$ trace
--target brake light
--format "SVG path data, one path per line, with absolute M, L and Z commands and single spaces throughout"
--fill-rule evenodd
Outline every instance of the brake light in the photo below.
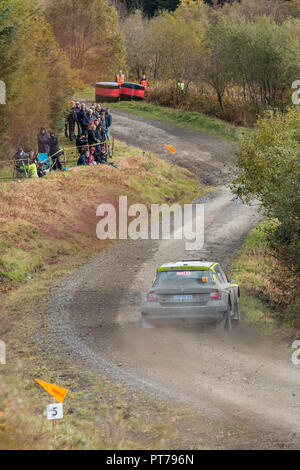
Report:
M 214 291 L 210 294 L 210 299 L 215 300 L 219 300 L 221 297 L 221 292 L 218 290 Z
M 158 298 L 156 294 L 154 293 L 149 293 L 147 298 L 148 302 L 154 302 L 158 301 Z

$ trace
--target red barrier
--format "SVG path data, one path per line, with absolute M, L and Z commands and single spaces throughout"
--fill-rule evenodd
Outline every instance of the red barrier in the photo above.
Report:
M 120 93 L 120 88 L 117 82 L 97 82 L 95 88 L 96 102 L 115 102 L 119 101 Z
M 129 83 L 125 82 L 121 87 L 120 96 L 121 96 L 121 100 L 125 101 L 129 101 L 133 100 L 138 101 L 143 100 L 145 95 L 145 87 L 142 85 L 133 83 Z

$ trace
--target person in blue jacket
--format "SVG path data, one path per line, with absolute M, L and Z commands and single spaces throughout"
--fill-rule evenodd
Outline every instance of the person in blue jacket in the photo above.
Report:
M 80 166 L 88 166 L 89 164 L 89 150 L 87 149 L 82 153 L 77 162 L 77 165 Z

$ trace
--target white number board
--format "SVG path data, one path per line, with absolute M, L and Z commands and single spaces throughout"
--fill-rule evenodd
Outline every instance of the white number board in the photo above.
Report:
M 63 417 L 63 403 L 55 403 L 57 404 L 49 405 L 48 405 L 46 410 L 47 416 L 47 420 L 53 420 L 62 419 Z

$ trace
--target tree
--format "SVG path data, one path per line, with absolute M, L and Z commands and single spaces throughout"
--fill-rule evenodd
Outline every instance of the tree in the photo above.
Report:
M 65 53 L 74 69 L 78 69 L 86 71 L 86 78 L 92 81 L 99 79 L 110 79 L 124 63 L 124 54 L 123 39 L 118 29 L 118 17 L 116 9 L 108 4 L 105 0 L 53 0 L 46 11 L 47 17 L 52 26 L 56 38 L 61 48 Z
M 142 74 L 146 72 L 149 68 L 149 56 L 146 38 L 149 34 L 150 28 L 149 20 L 143 18 L 142 11 L 138 10 L 136 12 L 125 19 L 122 25 L 121 30 L 125 38 L 126 54 L 126 59 L 130 74 L 134 79 L 139 80 Z
M 224 38 L 222 25 L 220 29 L 219 21 L 221 17 L 218 15 L 209 15 L 210 20 L 205 27 L 205 53 L 201 65 L 201 80 L 210 86 L 215 90 L 221 110 L 223 111 L 223 98 L 226 88 L 232 79 L 233 77 L 232 70 L 227 65 L 224 54 Z
M 250 99 L 254 106 L 257 114 L 268 106 L 274 107 L 283 96 L 286 90 L 290 88 L 294 76 L 300 71 L 299 53 L 298 48 L 300 39 L 290 34 L 293 27 L 299 33 L 300 23 L 295 20 L 291 23 L 290 21 L 278 25 L 273 18 L 264 16 L 252 18 L 248 20 L 244 17 L 226 17 L 219 12 L 214 15 L 218 19 L 215 26 L 215 40 L 218 45 L 219 56 L 222 57 L 223 73 L 231 74 L 233 81 L 242 87 L 245 92 L 245 100 Z M 290 64 L 294 64 L 294 70 Z
M 67 99 L 71 94 L 71 77 L 69 67 L 65 57 L 59 49 L 49 26 L 34 1 L 30 0 L 0 0 L 0 57 L 2 69 L 1 79 L 5 81 L 7 90 L 7 104 L 0 107 L 0 141 L 6 153 L 0 152 L 6 159 L 10 155 L 6 154 L 18 145 L 22 145 L 26 148 L 35 146 L 37 130 L 42 125 L 58 127 L 63 117 Z
M 238 175 L 233 185 L 235 193 L 247 202 L 254 198 L 260 201 L 267 217 L 274 223 L 268 227 L 267 231 L 269 243 L 275 254 L 281 261 L 296 272 L 300 272 L 300 195 L 299 191 L 300 177 L 300 109 L 296 105 L 286 113 L 275 113 L 274 111 L 267 113 L 265 117 L 259 119 L 256 129 L 245 134 L 240 143 L 240 150 L 238 158 Z
M 199 19 L 199 6 L 196 10 L 186 6 L 178 8 L 174 13 L 163 13 L 151 21 L 151 29 L 149 37 L 147 39 L 150 51 L 152 51 L 152 57 L 159 56 L 159 70 L 156 75 L 164 79 L 172 79 L 176 84 L 181 78 L 185 83 L 185 92 L 187 92 L 190 83 L 199 78 L 201 59 L 204 49 L 203 45 L 204 29 Z

